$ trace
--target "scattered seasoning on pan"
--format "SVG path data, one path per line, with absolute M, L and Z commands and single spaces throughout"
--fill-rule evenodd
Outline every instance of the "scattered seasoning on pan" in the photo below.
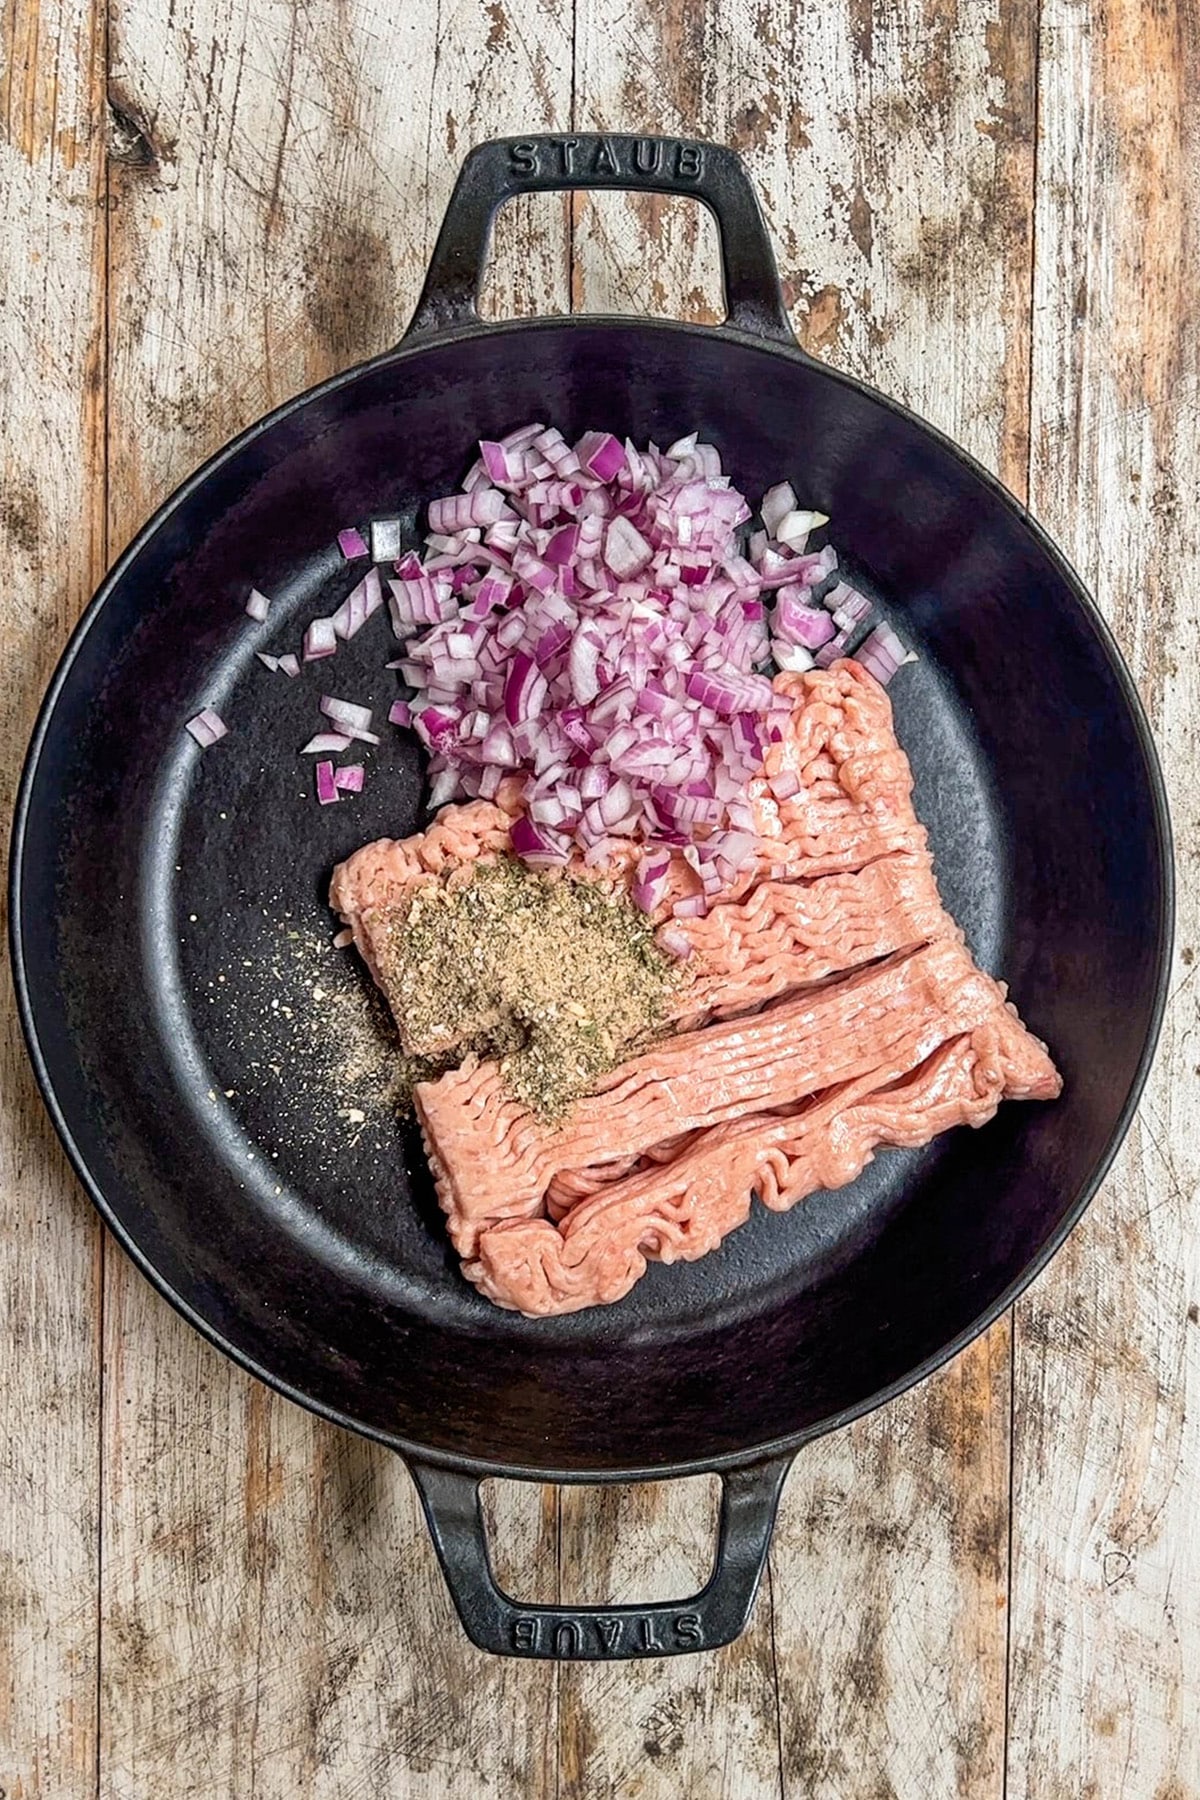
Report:
M 683 978 L 678 964 L 654 942 L 654 927 L 621 890 L 608 890 L 597 882 L 543 875 L 507 857 L 476 865 L 470 881 L 426 883 L 376 941 L 381 980 L 406 1044 L 445 1066 L 472 1052 L 497 1057 L 510 1094 L 542 1117 L 553 1120 L 662 1025 L 669 998 Z
M 331 947 L 325 926 L 300 923 L 290 912 L 276 914 L 263 907 L 258 933 L 244 931 L 244 944 L 254 954 L 230 959 L 203 982 L 198 995 L 212 1010 L 205 1036 L 220 1089 L 269 1158 L 286 1166 L 295 1151 L 307 1164 L 340 1171 L 343 1150 L 356 1148 L 361 1156 L 394 1155 L 394 1123 L 407 1105 L 411 1083 L 385 1002 L 353 961 Z M 189 925 L 204 924 L 189 914 Z

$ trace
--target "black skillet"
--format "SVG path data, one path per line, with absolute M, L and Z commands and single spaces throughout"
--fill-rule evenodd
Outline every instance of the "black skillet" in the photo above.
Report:
M 113 1233 L 161 1292 L 219 1347 L 291 1398 L 402 1453 L 417 1481 L 457 1609 L 476 1644 L 526 1656 L 606 1658 L 693 1650 L 731 1640 L 745 1623 L 768 1546 L 778 1491 L 796 1448 L 898 1393 L 962 1348 L 1009 1304 L 1063 1240 L 1101 1181 L 1134 1112 L 1160 1024 L 1170 952 L 1172 871 L 1167 809 L 1151 737 L 1128 672 L 1082 584 L 1010 494 L 951 443 L 901 408 L 801 353 L 791 335 L 757 199 L 735 154 L 708 143 L 582 136 L 484 143 L 465 162 L 412 324 L 400 347 L 284 406 L 217 455 L 167 502 L 108 576 L 68 647 L 40 716 L 20 791 L 12 850 L 12 945 L 21 1015 L 45 1101 L 79 1175 Z M 418 1149 L 385 1108 L 355 1121 L 327 1067 L 327 989 L 341 991 L 323 896 L 331 865 L 367 837 L 418 827 L 423 773 L 414 744 L 389 732 L 361 799 L 319 810 L 294 751 L 314 728 L 320 691 L 388 703 L 383 621 L 295 682 L 264 672 L 254 650 L 283 649 L 354 580 L 333 546 L 338 527 L 414 509 L 460 481 L 472 444 L 537 416 L 573 435 L 592 425 L 665 442 L 696 426 L 750 496 L 784 475 L 833 519 L 836 542 L 921 656 L 892 687 L 945 897 L 984 966 L 1003 973 L 1026 1020 L 1051 1044 L 1067 1084 L 1058 1104 L 1008 1107 L 981 1133 L 959 1131 L 918 1153 L 885 1152 L 853 1187 L 752 1221 L 700 1264 L 653 1269 L 621 1305 L 538 1323 L 493 1309 L 462 1280 L 446 1245 Z M 719 222 L 729 317 L 720 329 L 616 316 L 481 323 L 474 301 L 496 206 L 524 191 L 602 186 L 695 195 Z M 499 1591 L 489 1568 L 476 1495 L 483 1474 L 555 1481 L 631 1480 L 717 1470 L 724 1487 L 713 1577 L 700 1595 L 673 1605 L 597 1608 L 521 1606 Z M 230 736 L 202 754 L 181 727 L 205 703 L 228 718 Z M 240 611 L 251 580 L 276 598 L 266 627 Z

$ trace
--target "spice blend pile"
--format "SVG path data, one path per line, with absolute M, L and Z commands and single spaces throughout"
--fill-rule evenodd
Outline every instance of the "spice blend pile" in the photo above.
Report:
M 378 972 L 407 1052 L 431 1073 L 472 1053 L 498 1058 L 507 1091 L 544 1119 L 557 1119 L 606 1072 L 663 1028 L 670 999 L 684 978 L 678 964 L 655 944 L 653 926 L 621 890 L 611 891 L 591 880 L 542 875 L 504 857 L 476 865 L 469 881 L 423 883 L 376 941 Z

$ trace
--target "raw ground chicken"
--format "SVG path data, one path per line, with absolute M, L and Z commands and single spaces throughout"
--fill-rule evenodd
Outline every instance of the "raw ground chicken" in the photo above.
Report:
M 937 894 L 925 833 L 912 808 L 910 766 L 896 740 L 885 690 L 853 660 L 823 670 L 777 677 L 773 686 L 793 704 L 782 739 L 766 751 L 762 777 L 750 785 L 757 851 L 701 919 L 672 918 L 673 902 L 699 892 L 697 875 L 677 851 L 656 917 L 689 945 L 684 984 L 672 1008 L 677 1031 L 616 1068 L 557 1125 L 540 1120 L 508 1095 L 498 1065 L 474 1057 L 414 1091 L 429 1161 L 464 1273 L 495 1303 L 538 1317 L 621 1299 L 649 1262 L 699 1258 L 746 1218 L 753 1192 L 774 1210 L 854 1179 L 881 1144 L 916 1146 L 957 1124 L 983 1125 L 1003 1099 L 1052 1099 L 1062 1084 L 1043 1046 L 1022 1025 L 1000 985 L 975 968 Z M 476 861 L 505 854 L 518 802 L 506 783 L 493 801 L 446 808 L 425 834 L 367 845 L 336 871 L 330 896 L 374 973 L 378 936 L 421 883 L 470 881 Z M 632 884 L 637 851 L 630 847 L 601 878 Z M 796 792 L 781 802 L 770 791 L 784 771 L 795 777 Z M 403 995 L 388 995 L 403 1031 Z

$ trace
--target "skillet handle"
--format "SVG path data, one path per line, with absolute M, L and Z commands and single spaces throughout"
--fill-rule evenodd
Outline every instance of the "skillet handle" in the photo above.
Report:
M 406 335 L 445 330 L 478 321 L 477 301 L 496 211 L 502 203 L 526 192 L 605 188 L 692 196 L 704 203 L 717 219 L 729 326 L 759 337 L 795 344 L 782 296 L 777 268 L 757 196 L 741 158 L 727 146 L 696 140 L 581 133 L 567 136 L 494 139 L 477 146 L 466 158 L 452 195 L 432 257 L 425 284 Z
M 451 1596 L 468 1637 L 480 1648 L 496 1654 L 562 1661 L 606 1661 L 697 1652 L 730 1642 L 742 1632 L 754 1601 L 769 1547 L 780 1491 L 793 1457 L 787 1456 L 724 1474 L 714 1572 L 701 1592 L 681 1601 L 633 1606 L 521 1606 L 498 1586 L 491 1566 L 479 1500 L 479 1477 L 414 1462 L 409 1464 Z

